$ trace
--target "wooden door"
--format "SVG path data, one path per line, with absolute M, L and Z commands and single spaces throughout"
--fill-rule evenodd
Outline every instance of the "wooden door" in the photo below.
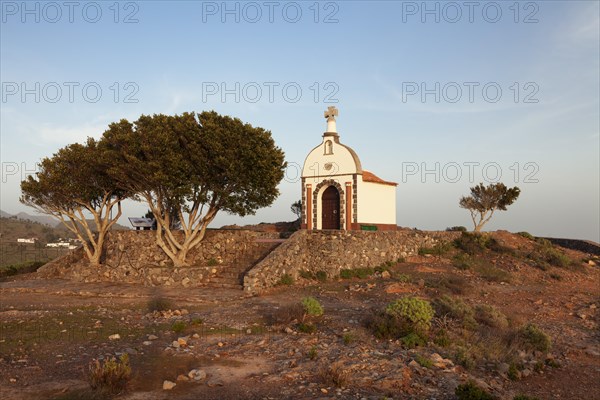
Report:
M 337 189 L 333 186 L 329 186 L 323 194 L 322 199 L 322 229 L 340 229 L 340 195 Z

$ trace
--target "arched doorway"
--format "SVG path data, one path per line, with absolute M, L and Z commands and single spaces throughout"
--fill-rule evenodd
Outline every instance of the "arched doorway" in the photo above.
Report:
M 322 229 L 340 229 L 340 195 L 337 189 L 333 186 L 329 186 L 324 192 L 322 196 Z

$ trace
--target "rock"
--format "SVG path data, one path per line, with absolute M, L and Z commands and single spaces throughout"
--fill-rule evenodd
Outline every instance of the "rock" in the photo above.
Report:
M 204 370 L 198 369 L 192 369 L 190 372 L 189 370 L 188 377 L 191 379 L 195 381 L 200 381 L 206 378 L 207 376 L 206 372 Z
M 409 289 L 404 287 L 405 286 L 401 283 L 393 283 L 389 285 L 384 289 L 386 293 L 391 294 L 407 292 L 409 291 Z
M 172 347 L 175 348 L 180 348 L 180 343 L 177 341 L 173 341 L 172 343 Z
M 188 277 L 185 277 L 181 282 L 182 286 L 186 287 L 189 286 L 189 285 L 191 281 Z
M 526 377 L 530 375 L 531 375 L 531 370 L 527 369 L 523 369 L 521 372 L 522 377 Z
M 144 340 L 143 345 L 148 346 L 152 344 L 152 341 L 145 341 Z
M 390 271 L 385 270 L 381 273 L 381 277 L 384 279 L 389 279 L 391 276 L 392 275 L 388 272 Z
M 120 339 L 120 335 L 118 334 L 113 334 L 108 337 L 109 340 L 116 340 Z
M 155 335 L 151 334 L 147 336 L 148 340 L 152 340 L 151 341 L 158 339 L 159 338 Z
M 225 384 L 220 380 L 216 378 L 212 378 L 206 383 L 208 387 L 222 386 Z
M 290 327 L 286 327 L 285 329 L 285 333 L 292 334 L 294 332 Z
M 186 337 L 179 337 L 177 340 L 180 346 L 184 347 L 187 346 L 187 342 L 188 338 Z
M 163 390 L 172 390 L 176 385 L 176 383 L 168 380 L 165 380 L 163 383 Z
M 188 377 L 188 376 L 181 374 L 180 373 L 177 377 L 177 382 L 185 381 L 189 381 L 191 379 L 189 378 Z
M 218 342 L 217 346 L 218 344 L 218 347 L 222 347 L 225 345 L 221 342 Z
M 501 363 L 500 365 L 499 363 L 497 370 L 501 373 L 507 373 L 510 367 L 509 364 L 505 363 Z

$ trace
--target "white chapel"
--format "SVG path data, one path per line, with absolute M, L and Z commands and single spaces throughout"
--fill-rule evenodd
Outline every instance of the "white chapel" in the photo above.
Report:
M 305 160 L 302 172 L 302 228 L 310 230 L 396 230 L 396 183 L 383 180 L 372 173 L 363 169 L 359 157 L 353 149 L 341 143 L 336 126 L 338 111 L 335 107 L 329 107 L 324 116 L 327 120 L 327 130 L 322 136 L 322 142 L 309 153 Z

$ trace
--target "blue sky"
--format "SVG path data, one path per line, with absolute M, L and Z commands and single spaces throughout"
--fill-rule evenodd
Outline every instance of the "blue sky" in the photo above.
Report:
M 397 223 L 402 226 L 436 230 L 456 225 L 471 226 L 468 212 L 458 207 L 458 199 L 476 183 L 498 181 L 522 188 L 521 198 L 507 211 L 497 213 L 486 228 L 529 232 L 538 235 L 584 238 L 600 241 L 599 1 L 476 2 L 412 2 L 392 1 L 204 2 L 198 1 L 78 2 L 66 7 L 63 2 L 2 2 L 0 65 L 2 86 L 1 129 L 2 188 L 0 208 L 8 212 L 31 211 L 18 203 L 20 179 L 33 170 L 38 160 L 73 142 L 100 136 L 109 123 L 123 118 L 134 120 L 141 114 L 215 110 L 271 130 L 291 167 L 280 186 L 281 196 L 272 206 L 244 219 L 224 214 L 218 216 L 214 226 L 294 219 L 288 206 L 301 196 L 296 167 L 320 140 L 325 127 L 323 112 L 330 104 L 339 107 L 338 129 L 342 141 L 356 150 L 365 169 L 399 183 L 397 195 Z M 137 217 L 146 211 L 144 204 L 127 203 L 124 214 Z

